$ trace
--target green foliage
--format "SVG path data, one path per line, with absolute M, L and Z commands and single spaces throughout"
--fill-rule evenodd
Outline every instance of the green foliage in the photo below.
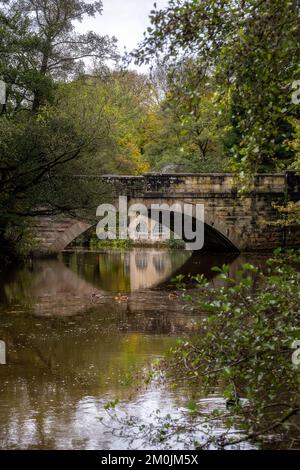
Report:
M 171 239 L 167 240 L 167 244 L 168 248 L 174 250 L 178 249 L 181 250 L 185 248 L 185 242 L 182 240 L 178 240 L 174 238 L 169 238 Z
M 171 0 L 167 8 L 160 10 L 153 10 L 151 14 L 151 26 L 144 41 L 135 53 L 138 62 L 150 62 L 151 57 L 155 57 L 160 53 L 169 61 L 181 63 L 182 57 L 195 59 L 199 73 L 206 70 L 211 83 L 215 85 L 221 101 L 225 99 L 229 106 L 228 110 L 232 129 L 229 142 L 233 159 L 233 168 L 243 171 L 254 171 L 260 169 L 282 169 L 290 165 L 295 156 L 295 152 L 289 144 L 293 139 L 296 124 L 290 119 L 299 117 L 299 113 L 292 103 L 292 82 L 299 77 L 299 50 L 300 39 L 299 4 L 297 0 L 228 0 L 211 0 L 195 1 Z M 189 88 L 191 97 L 196 99 L 201 89 L 197 82 L 191 82 Z M 182 88 L 185 94 L 185 84 Z
M 161 361 L 151 368 L 145 384 L 152 383 L 159 377 L 166 376 L 170 379 L 172 388 L 180 386 L 185 394 L 187 382 L 192 396 L 186 396 L 185 411 L 177 416 L 163 415 L 161 410 L 157 410 L 150 425 L 141 425 L 139 417 L 122 418 L 118 415 L 114 417 L 124 433 L 129 432 L 132 438 L 142 439 L 145 445 L 170 445 L 174 437 L 187 448 L 208 449 L 239 448 L 240 443 L 252 441 L 256 446 L 261 444 L 274 446 L 279 438 L 281 448 L 292 448 L 299 441 L 299 428 L 298 423 L 300 411 L 299 392 L 299 365 L 294 361 L 296 349 L 297 360 L 300 352 L 298 340 L 300 333 L 300 251 L 284 250 L 278 248 L 267 262 L 264 272 L 250 263 L 244 263 L 232 279 L 228 265 L 214 267 L 213 271 L 219 275 L 218 287 L 214 287 L 201 276 L 193 276 L 199 288 L 191 291 L 185 298 L 192 302 L 194 312 L 199 311 L 201 320 L 197 333 L 178 341 L 165 360 Z M 209 395 L 215 397 L 223 394 L 224 404 L 213 410 L 203 409 L 203 401 L 197 398 Z M 185 277 L 181 275 L 174 280 L 178 288 L 186 289 Z
M 193 60 L 183 60 L 179 65 L 165 64 L 164 89 L 163 98 L 150 124 L 151 128 L 151 135 L 144 148 L 145 157 L 150 163 L 152 168 L 159 170 L 174 171 L 205 172 L 226 170 L 228 166 L 228 161 L 224 155 L 224 148 L 229 130 L 225 124 L 229 122 L 226 109 L 225 102 L 220 103 L 218 95 L 209 82 L 206 71 L 198 68 L 199 64 Z M 162 73 L 159 66 L 152 78 L 156 87 L 163 86 L 157 83 L 156 77 L 159 73 L 160 82 Z M 191 89 L 198 90 L 191 93 Z
M 81 156 L 94 151 L 99 146 L 99 139 L 91 132 L 83 136 L 72 122 L 71 115 L 67 116 L 57 108 L 46 107 L 37 114 L 30 116 L 21 112 L 13 119 L 3 116 L 0 120 L 0 143 L 1 149 L 0 168 L 1 172 L 0 191 L 0 230 L 1 250 L 9 256 L 18 253 L 22 254 L 25 241 L 32 216 L 43 214 L 55 214 L 63 212 L 76 216 L 79 210 L 82 217 L 89 217 L 103 195 L 95 183 L 79 179 L 73 176 L 82 172 L 82 163 Z
M 104 407 L 105 410 L 115 409 L 119 402 L 119 400 L 115 399 L 117 400 L 113 400 L 106 403 Z
M 269 222 L 270 225 L 274 225 L 280 227 L 290 227 L 291 229 L 299 226 L 300 222 L 300 202 L 298 201 L 296 202 L 289 202 L 284 206 L 279 205 L 274 203 L 273 206 L 278 212 L 279 217 L 277 221 Z
M 73 0 L 66 2 L 62 0 L 56 1 L 9 0 L 1 3 L 0 14 L 1 23 L 0 34 L 2 47 L 0 54 L 0 74 L 7 86 L 7 103 L 3 110 L 0 125 L 1 152 L 0 157 L 2 198 L 8 197 L 8 209 L 17 202 L 12 199 L 18 197 L 18 213 L 26 212 L 29 205 L 27 193 L 34 191 L 34 205 L 49 203 L 56 206 L 66 184 L 55 180 L 59 171 L 61 178 L 68 178 L 70 167 L 69 162 L 73 161 L 72 172 L 80 174 L 83 165 L 77 164 L 79 156 L 87 158 L 96 148 L 104 145 L 107 128 L 104 123 L 101 127 L 95 118 L 80 122 L 79 112 L 88 114 L 88 107 L 83 107 L 83 98 L 75 97 L 79 102 L 72 101 L 61 84 L 75 75 L 84 71 L 82 60 L 93 56 L 96 66 L 103 63 L 104 59 L 115 57 L 115 40 L 89 33 L 80 36 L 74 32 L 74 22 L 82 19 L 83 15 L 92 16 L 102 11 L 102 1 L 92 2 Z M 80 205 L 70 181 L 69 191 L 64 191 L 65 205 L 71 209 Z M 71 207 L 69 205 L 70 199 L 75 199 Z M 20 192 L 27 194 L 20 199 Z M 90 170 L 94 165 L 89 160 Z M 80 103 L 80 109 L 75 108 Z
M 114 249 L 118 251 L 123 250 L 127 250 L 131 248 L 132 248 L 133 244 L 131 240 L 104 240 L 92 239 L 90 242 L 90 247 L 93 249 L 100 249 L 98 248 L 107 249 Z
M 208 289 L 201 284 L 197 293 L 192 295 L 194 307 L 207 312 L 207 316 L 203 321 L 197 337 L 181 343 L 173 352 L 171 363 L 178 377 L 178 370 L 182 368 L 183 378 L 200 382 L 203 388 L 212 392 L 221 389 L 227 402 L 226 418 L 229 427 L 237 422 L 247 435 L 241 440 L 251 438 L 259 440 L 271 432 L 276 431 L 284 433 L 287 440 L 292 440 L 297 433 L 297 426 L 292 418 L 300 412 L 299 393 L 299 371 L 292 361 L 292 340 L 297 338 L 300 330 L 299 310 L 300 306 L 300 252 L 277 250 L 267 264 L 267 272 L 262 272 L 256 267 L 250 264 L 244 264 L 235 279 L 230 278 L 228 266 L 214 268 L 224 283 L 224 287 Z M 232 440 L 227 439 L 219 445 L 229 445 Z
M 104 61 L 108 59 L 116 59 L 117 55 L 115 50 L 116 40 L 90 32 L 83 34 L 77 34 L 74 30 L 74 21 L 81 21 L 84 16 L 92 17 L 102 12 L 102 1 L 57 0 L 8 0 L 0 2 L 0 38 L 1 42 L 0 61 L 0 75 L 7 84 L 8 100 L 6 112 L 11 113 L 24 109 L 32 109 L 35 113 L 42 104 L 51 102 L 56 83 L 60 81 L 64 81 L 84 72 L 85 66 L 83 60 L 87 58 L 93 58 L 96 67 L 104 66 Z
M 177 288 L 180 289 L 185 289 L 186 284 L 185 281 L 185 276 L 183 274 L 179 274 L 174 278 L 171 279 L 171 282 L 176 285 Z
M 81 78 L 61 88 L 58 101 L 58 105 L 68 113 L 72 111 L 78 130 L 84 134 L 94 128 L 94 134 L 99 136 L 102 140 L 102 144 L 98 146 L 90 159 L 86 161 L 86 173 L 90 173 L 89 164 L 95 165 L 98 161 L 98 173 L 133 174 L 139 174 L 148 170 L 149 166 L 143 159 L 142 150 L 144 138 L 144 130 L 147 120 L 147 113 L 151 105 L 151 89 L 147 77 L 133 72 L 119 72 L 115 71 Z
M 7 101 L 0 114 L 0 241 L 2 266 L 11 260 L 23 256 L 30 247 L 28 233 L 33 215 L 62 213 L 89 219 L 95 213 L 95 208 L 101 201 L 106 189 L 93 179 L 82 180 L 79 175 L 88 173 L 92 175 L 99 174 L 104 166 L 112 139 L 107 131 L 109 123 L 102 117 L 106 114 L 98 107 L 91 113 L 83 97 L 76 96 L 71 99 L 62 83 L 84 72 L 84 58 L 93 58 L 95 67 L 105 69 L 103 60 L 116 58 L 115 39 L 93 33 L 77 34 L 74 30 L 74 22 L 102 11 L 102 2 L 51 0 L 36 2 L 32 0 L 9 0 L 0 2 L 0 76 L 7 84 Z M 91 158 L 99 148 L 104 149 L 98 158 Z

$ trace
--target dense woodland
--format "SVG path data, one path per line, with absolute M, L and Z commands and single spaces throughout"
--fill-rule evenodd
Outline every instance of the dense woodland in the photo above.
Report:
M 6 85 L 6 103 L 0 107 L 0 270 L 13 261 L 24 258 L 32 246 L 32 219 L 37 215 L 64 213 L 88 219 L 94 216 L 96 206 L 108 197 L 108 189 L 99 182 L 78 177 L 83 175 L 120 174 L 141 174 L 148 171 L 169 172 L 234 172 L 243 189 L 254 172 L 300 171 L 300 0 L 170 0 L 167 8 L 160 10 L 155 5 L 150 15 L 150 25 L 137 49 L 124 57 L 119 53 L 117 41 L 96 31 L 80 34 L 76 32 L 76 22 L 103 12 L 103 1 L 67 0 L 1 0 L 0 5 L 0 78 Z M 251 264 L 244 265 L 234 280 L 230 278 L 229 267 L 215 268 L 225 286 L 211 290 L 203 276 L 196 276 L 197 294 L 188 298 L 200 312 L 207 311 L 207 321 L 195 340 L 185 341 L 176 348 L 166 368 L 172 377 L 173 370 L 180 370 L 183 378 L 210 389 L 221 383 L 228 407 L 225 411 L 229 431 L 236 420 L 245 433 L 242 439 L 265 440 L 271 433 L 280 432 L 288 446 L 299 445 L 299 370 L 291 360 L 291 343 L 300 338 L 299 311 L 299 254 L 291 251 L 283 254 L 279 248 L 263 272 Z M 298 202 L 279 209 L 283 215 L 285 225 L 299 225 L 300 207 Z M 178 430 L 178 425 L 169 419 L 160 426 L 159 443 Z M 190 402 L 190 416 L 203 418 L 195 403 Z M 225 435 L 215 445 L 223 448 L 231 444 Z M 147 64 L 149 73 L 138 74 L 136 65 Z M 219 419 L 224 410 L 205 417 L 210 422 Z M 203 444 L 192 443 L 197 447 L 209 448 L 211 437 Z M 185 289 L 185 280 L 180 278 L 178 289 Z
M 299 106 L 292 101 L 293 85 L 299 77 L 299 0 L 203 1 L 171 0 L 167 9 L 159 11 L 155 5 L 150 17 L 151 21 L 143 43 L 127 57 L 120 57 L 116 38 L 101 35 L 101 30 L 78 35 L 75 26 L 77 21 L 102 13 L 102 1 L 62 0 L 1 0 L 0 5 L 0 77 L 6 83 L 7 102 L 1 106 L 0 123 L 0 169 L 1 173 L 0 222 L 1 249 L 8 259 L 29 248 L 26 233 L 29 217 L 47 209 L 52 212 L 67 211 L 87 216 L 99 201 L 99 187 L 69 178 L 74 175 L 111 173 L 138 174 L 147 171 L 181 172 L 234 171 L 242 175 L 257 171 L 276 171 L 299 166 Z M 149 64 L 149 74 L 144 75 L 134 71 L 134 64 Z

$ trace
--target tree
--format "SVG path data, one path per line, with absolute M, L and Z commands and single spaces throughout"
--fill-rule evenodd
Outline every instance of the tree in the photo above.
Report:
M 292 137 L 294 129 L 289 118 L 297 113 L 291 101 L 291 84 L 299 75 L 300 26 L 299 17 L 299 0 L 204 0 L 200 2 L 196 0 L 171 0 L 168 7 L 162 10 L 153 10 L 150 17 L 152 25 L 148 30 L 148 35 L 134 55 L 139 62 L 149 62 L 152 57 L 162 52 L 170 61 L 189 57 L 196 58 L 202 70 L 204 67 L 217 85 L 220 97 L 229 95 L 231 106 L 231 120 L 236 136 L 236 144 L 232 146 L 232 154 L 239 166 L 252 171 L 261 168 L 280 168 L 287 167 L 293 159 L 294 153 L 287 143 Z M 197 88 L 191 88 L 191 93 L 197 93 Z
M 56 81 L 64 81 L 73 78 L 84 71 L 86 58 L 93 60 L 95 65 L 104 67 L 106 59 L 117 59 L 116 39 L 105 36 L 101 36 L 91 31 L 85 34 L 77 34 L 74 29 L 74 22 L 82 20 L 84 16 L 92 16 L 102 12 L 102 1 L 64 0 L 1 0 L 0 5 L 0 36 L 1 40 L 0 63 L 0 74 L 8 86 L 8 100 L 13 110 L 18 110 L 22 107 L 29 107 L 36 113 L 40 106 L 52 100 Z
M 228 162 L 224 153 L 225 135 L 228 131 L 226 127 L 226 121 L 229 127 L 228 113 L 225 100 L 221 100 L 210 82 L 207 71 L 202 69 L 195 60 L 188 59 L 164 68 L 164 78 L 160 67 L 154 71 L 154 84 L 159 87 L 158 76 L 163 93 L 159 93 L 162 97 L 156 112 L 156 128 L 152 129 L 150 138 L 145 149 L 145 156 L 156 169 L 167 168 L 172 168 L 182 171 L 219 171 L 226 168 Z
M 84 173 L 86 155 L 92 155 L 101 143 L 101 135 L 94 133 L 94 129 L 84 133 L 72 123 L 72 112 L 67 114 L 61 110 L 48 106 L 28 120 L 27 112 L 19 114 L 17 119 L 2 118 L 0 128 L 0 144 L 1 148 L 0 171 L 0 241 L 1 253 L 8 262 L 23 255 L 28 246 L 28 231 L 31 225 L 32 217 L 43 215 L 52 215 L 63 213 L 76 217 L 91 218 L 102 199 L 105 189 L 99 182 L 79 178 L 75 176 Z M 96 174 L 95 168 L 92 174 Z
M 85 133 L 84 129 L 90 131 L 92 127 L 96 135 L 103 135 L 102 145 L 95 150 L 91 159 L 93 168 L 97 167 L 99 172 L 106 173 L 129 174 L 139 174 L 148 170 L 149 166 L 143 157 L 144 136 L 147 123 L 147 114 L 152 107 L 152 89 L 146 76 L 128 71 L 114 71 L 103 74 L 95 74 L 82 77 L 72 83 L 65 86 L 61 91 L 61 106 L 67 111 L 72 108 L 73 122 Z M 86 160 L 86 169 L 90 173 L 88 162 Z
M 147 78 L 134 72 L 107 72 L 91 76 L 83 76 L 69 83 L 57 83 L 52 103 L 40 107 L 38 113 L 30 113 L 26 110 L 21 110 L 12 117 L 4 114 L 0 120 L 0 143 L 1 147 L 0 164 L 0 245 L 10 257 L 22 251 L 22 235 L 27 235 L 32 217 L 46 214 L 53 215 L 62 213 L 92 222 L 95 216 L 96 208 L 102 201 L 104 196 L 109 200 L 109 193 L 98 177 L 104 173 L 137 174 L 148 170 L 148 164 L 143 160 L 142 149 L 144 142 L 144 127 L 147 120 L 147 111 L 152 105 L 153 93 Z M 25 245 L 28 237 L 23 237 Z
M 105 188 L 86 180 L 72 177 L 91 170 L 92 175 L 102 170 L 93 166 L 91 157 L 101 145 L 106 146 L 105 123 L 96 132 L 94 123 L 79 124 L 76 106 L 62 107 L 66 103 L 61 92 L 62 83 L 69 81 L 84 70 L 84 59 L 92 59 L 99 69 L 108 58 L 116 58 L 115 39 L 93 33 L 78 35 L 74 29 L 74 21 L 80 21 L 85 15 L 92 16 L 102 11 L 102 1 L 60 0 L 7 0 L 0 3 L 0 75 L 7 84 L 7 102 L 0 117 L 0 239 L 1 253 L 8 262 L 20 255 L 28 239 L 26 235 L 32 216 L 48 213 L 66 212 L 76 216 L 80 210 L 81 217 L 90 217 L 90 210 L 94 210 Z

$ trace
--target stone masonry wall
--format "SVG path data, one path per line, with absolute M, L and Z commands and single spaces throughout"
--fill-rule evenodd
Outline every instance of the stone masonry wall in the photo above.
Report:
M 232 174 L 147 174 L 141 177 L 105 177 L 107 182 L 113 184 L 115 191 L 115 195 L 127 195 L 131 203 L 142 202 L 150 208 L 152 203 L 158 204 L 167 203 L 171 205 L 177 202 L 181 203 L 204 204 L 205 210 L 205 222 L 227 238 L 239 251 L 270 250 L 278 246 L 300 246 L 300 228 L 282 229 L 271 224 L 278 219 L 278 212 L 273 208 L 273 203 L 283 205 L 287 200 L 296 201 L 300 199 L 300 178 L 293 173 L 284 174 L 266 174 L 256 175 L 247 191 L 241 196 L 238 191 L 238 184 Z

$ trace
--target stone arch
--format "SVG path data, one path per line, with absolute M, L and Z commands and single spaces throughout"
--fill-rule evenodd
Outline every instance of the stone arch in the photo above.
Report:
M 230 229 L 216 214 L 205 210 L 205 244 L 203 250 L 208 251 L 240 252 L 239 244 L 238 239 L 234 233 Z M 133 202 L 139 202 L 145 204 L 148 208 L 149 219 L 151 215 L 150 211 L 151 203 L 160 204 L 167 203 L 171 206 L 173 204 L 178 204 L 183 207 L 184 202 L 173 199 L 170 204 L 170 200 L 166 201 L 155 201 L 153 200 L 149 201 L 141 199 L 140 200 L 136 200 Z M 188 202 L 194 205 L 197 203 L 193 202 L 185 201 L 186 203 Z M 200 203 L 202 201 L 197 201 Z
M 40 256 L 56 254 L 64 250 L 72 241 L 91 227 L 91 225 L 85 222 L 61 215 L 59 216 L 42 216 L 33 220 L 33 225 L 32 230 L 35 243 L 32 253 L 35 256 Z
M 37 240 L 40 244 L 40 253 L 58 253 L 62 251 L 74 240 L 79 236 L 91 228 L 94 225 L 81 221 L 68 218 L 62 219 L 41 218 L 36 226 L 37 232 Z M 209 209 L 205 211 L 205 245 L 203 251 L 236 252 L 240 251 L 239 241 L 234 231 L 234 226 L 228 227 L 228 224 L 215 214 L 215 211 Z M 178 204 L 183 207 L 184 202 L 173 199 L 163 200 L 165 199 L 149 199 L 141 198 L 129 201 L 132 203 L 144 203 L 149 211 L 152 203 L 161 204 L 166 203 L 170 206 L 173 204 Z M 196 204 L 196 201 L 185 200 L 186 203 Z M 200 199 L 198 202 L 201 203 Z
M 60 252 L 64 250 L 69 244 L 82 234 L 92 227 L 92 225 L 81 221 L 74 221 L 72 225 L 65 229 L 63 232 L 59 234 L 51 246 L 50 251 L 56 252 Z
M 228 248 L 228 251 L 236 252 L 240 251 L 239 245 L 239 241 L 235 234 L 230 229 L 219 217 L 214 214 L 205 213 L 205 223 L 206 233 L 211 236 L 215 235 L 220 245 Z

